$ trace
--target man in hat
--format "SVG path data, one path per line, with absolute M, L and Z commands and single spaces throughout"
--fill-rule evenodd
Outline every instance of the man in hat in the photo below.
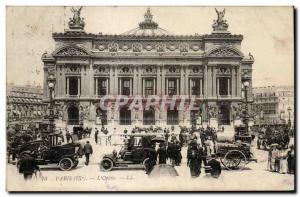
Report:
M 23 173 L 24 177 L 25 180 L 29 180 L 31 179 L 33 174 L 36 170 L 40 170 L 40 169 L 37 165 L 35 159 L 31 156 L 29 152 L 25 152 L 24 156 L 20 161 L 19 172 L 22 173 Z
M 159 164 L 166 164 L 167 156 L 167 151 L 164 143 L 162 141 L 159 145 L 159 147 L 157 151 L 158 161 L 159 159 Z
M 84 146 L 83 151 L 84 155 L 85 153 L 86 160 L 85 165 L 88 165 L 89 163 L 89 159 L 91 154 L 93 154 L 93 150 L 91 145 L 88 140 Z
M 211 168 L 211 172 L 210 172 L 212 177 L 217 178 L 220 176 L 221 172 L 221 166 L 220 162 L 216 160 L 216 158 L 215 154 L 213 154 L 211 155 L 211 159 L 208 163 L 208 166 L 212 167 Z
M 176 147 L 175 143 L 176 135 L 174 140 L 174 137 L 172 137 L 170 142 L 168 143 L 167 152 L 168 158 L 170 158 L 170 162 L 172 165 L 173 166 L 175 165 L 176 153 Z

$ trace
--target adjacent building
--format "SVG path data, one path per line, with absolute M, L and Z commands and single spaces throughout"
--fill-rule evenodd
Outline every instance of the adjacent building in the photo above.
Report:
M 257 124 L 269 124 L 288 123 L 290 119 L 292 126 L 294 122 L 294 86 L 269 86 L 267 87 L 257 87 L 253 88 L 253 98 L 254 102 L 253 105 L 253 109 L 257 112 L 256 121 Z
M 9 84 L 7 86 L 7 93 L 6 91 L 7 97 L 7 120 L 8 124 L 13 123 L 21 123 L 35 121 L 41 121 L 45 115 L 47 106 L 43 101 L 44 94 L 43 93 L 43 88 L 40 86 L 30 85 L 20 86 Z
M 208 122 L 212 118 L 217 119 L 220 125 L 230 125 L 234 119 L 234 108 L 244 100 L 244 82 L 249 83 L 248 94 L 248 100 L 251 101 L 252 77 L 252 66 L 254 59 L 251 54 L 245 55 L 241 50 L 243 35 L 235 35 L 228 31 L 228 24 L 224 18 L 225 10 L 218 11 L 218 18 L 213 21 L 212 33 L 203 35 L 176 35 L 159 27 L 159 24 L 154 21 L 149 8 L 144 15 L 144 21 L 140 22 L 136 28 L 119 35 L 94 34 L 85 32 L 84 28 L 85 24 L 80 15 L 81 9 L 73 9 L 73 15 L 68 24 L 70 28 L 61 33 L 53 33 L 53 37 L 56 47 L 53 52 L 43 54 L 42 59 L 44 66 L 44 94 L 47 102 L 49 95 L 49 89 L 47 85 L 47 79 L 50 75 L 55 76 L 56 80 L 54 95 L 55 102 L 61 104 L 60 112 L 62 121 L 66 124 L 75 125 L 83 121 L 93 124 L 101 123 L 112 125 L 130 125 L 141 124 L 146 125 L 157 124 L 165 124 L 174 125 L 191 124 L 200 118 L 202 122 Z M 99 106 L 99 99 L 106 95 L 126 95 L 132 97 L 139 95 L 144 99 L 152 95 L 158 95 L 163 99 L 164 95 L 170 96 L 177 95 L 187 95 L 186 105 L 190 102 L 191 96 L 195 96 L 198 109 L 193 111 L 185 110 L 160 110 L 156 105 L 147 110 L 131 110 L 126 106 L 118 110 L 114 110 L 116 101 L 113 96 L 108 102 L 109 110 L 101 110 Z

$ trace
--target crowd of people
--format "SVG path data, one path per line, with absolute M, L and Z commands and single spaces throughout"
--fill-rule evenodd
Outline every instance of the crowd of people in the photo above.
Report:
M 255 128 L 253 129 L 258 133 L 257 148 L 259 149 L 264 148 L 262 149 L 266 149 L 269 147 L 273 144 L 277 144 L 281 146 L 283 148 L 288 148 L 288 143 L 289 145 L 291 135 L 290 130 L 286 124 L 282 124 L 284 125 L 271 125 L 263 126 Z
M 290 174 L 294 174 L 295 170 L 295 159 L 294 146 L 292 145 L 286 150 L 281 146 L 277 144 L 272 144 L 268 152 L 268 160 L 267 169 L 270 171 L 284 174 L 286 173 Z
M 205 173 L 210 173 L 212 177 L 218 178 L 221 173 L 221 165 L 216 156 L 217 129 L 207 126 L 206 128 L 202 127 L 197 128 L 194 126 L 190 128 L 185 127 L 181 127 L 179 134 L 175 130 L 174 125 L 169 128 L 154 127 L 152 126 L 147 128 L 134 127 L 129 133 L 127 129 L 123 130 L 122 138 L 123 142 L 128 145 L 129 150 L 136 142 L 131 141 L 130 134 L 149 133 L 158 133 L 162 134 L 164 141 L 160 142 L 154 150 L 149 156 L 149 164 L 145 172 L 149 174 L 155 165 L 166 164 L 174 166 L 178 166 L 182 165 L 182 151 L 183 147 L 187 147 L 187 165 L 190 170 L 190 175 L 195 178 L 200 176 L 202 168 Z M 282 126 L 278 127 L 262 127 L 258 132 L 258 142 L 262 134 L 268 139 L 269 147 L 267 169 L 273 172 L 294 174 L 295 170 L 294 162 L 295 164 L 294 146 L 287 147 L 289 136 L 286 135 L 286 127 Z M 35 128 L 30 128 L 18 132 L 14 131 L 10 128 L 7 136 L 10 148 L 14 148 L 21 144 L 27 143 L 32 140 L 35 140 L 42 137 L 40 131 Z M 80 126 L 71 132 L 66 128 L 64 132 L 62 129 L 56 129 L 56 134 L 62 138 L 57 145 L 64 143 L 72 143 L 75 141 L 91 137 L 92 128 Z M 35 172 L 40 169 L 34 163 L 29 153 L 21 163 L 20 172 L 24 173 L 24 178 L 27 179 L 33 175 L 29 172 Z M 95 144 L 101 144 L 101 138 L 104 136 L 106 140 L 106 145 L 111 145 L 111 139 L 113 132 L 109 132 L 105 126 L 101 126 L 101 129 L 95 128 L 93 133 Z M 82 155 L 85 155 L 85 165 L 89 165 L 90 161 L 90 155 L 93 154 L 93 148 L 88 140 L 83 147 Z M 12 154 L 13 161 L 18 155 Z M 137 142 L 144 144 L 149 142 L 145 141 Z M 27 168 L 28 165 L 35 166 L 32 168 Z M 257 143 L 258 147 L 262 144 Z M 11 156 L 9 151 L 8 157 Z

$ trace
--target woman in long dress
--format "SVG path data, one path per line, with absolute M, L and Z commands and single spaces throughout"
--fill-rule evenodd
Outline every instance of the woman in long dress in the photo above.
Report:
M 280 159 L 280 173 L 284 174 L 287 173 L 287 152 L 284 150 L 285 149 L 281 147 L 280 151 L 279 149 Z

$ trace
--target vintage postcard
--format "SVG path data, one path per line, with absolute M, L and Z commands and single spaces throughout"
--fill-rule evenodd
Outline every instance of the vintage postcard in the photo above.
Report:
M 208 7 L 192 6 L 188 7 L 156 6 L 145 7 L 49 6 L 6 6 L 6 48 L 7 70 L 6 141 L 7 147 L 6 190 L 11 191 L 289 191 L 295 191 L 295 155 L 294 54 L 294 7 Z

